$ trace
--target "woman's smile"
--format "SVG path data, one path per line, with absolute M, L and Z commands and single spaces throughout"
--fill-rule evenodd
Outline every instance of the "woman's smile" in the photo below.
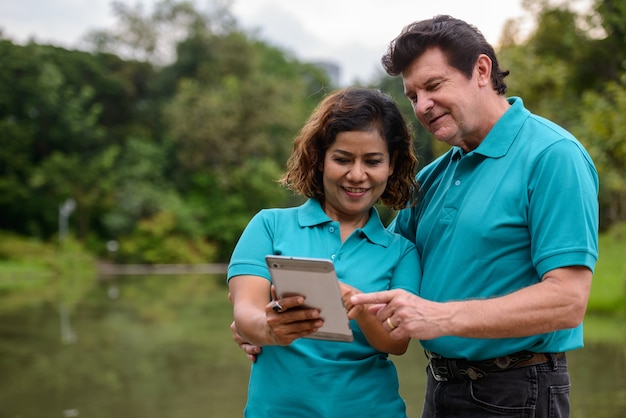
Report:
M 365 194 L 369 189 L 367 188 L 361 188 L 347 187 L 343 187 L 349 195 L 354 196 L 352 195 L 357 195 L 361 196 Z

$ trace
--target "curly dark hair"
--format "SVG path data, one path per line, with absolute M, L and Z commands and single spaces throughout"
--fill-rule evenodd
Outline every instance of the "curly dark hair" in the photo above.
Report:
M 507 90 L 507 86 L 503 79 L 510 73 L 500 68 L 494 49 L 485 39 L 481 32 L 475 27 L 462 20 L 446 15 L 438 15 L 433 18 L 412 23 L 403 28 L 400 34 L 389 45 L 387 52 L 382 58 L 382 65 L 389 75 L 398 75 L 405 71 L 415 59 L 431 48 L 440 48 L 447 57 L 449 64 L 471 79 L 474 66 L 480 54 L 486 55 L 492 62 L 491 79 L 494 90 L 503 96 Z
M 393 209 L 400 209 L 413 203 L 413 195 L 417 187 L 415 176 L 417 159 L 413 151 L 413 137 L 405 119 L 394 100 L 389 96 L 378 90 L 358 87 L 351 87 L 334 91 L 321 101 L 294 140 L 293 150 L 287 162 L 287 170 L 279 181 L 284 186 L 306 197 L 324 200 L 323 173 L 319 168 L 323 163 L 326 152 L 340 132 L 377 130 L 386 143 L 391 160 L 394 165 L 394 170 L 380 199 L 383 203 Z

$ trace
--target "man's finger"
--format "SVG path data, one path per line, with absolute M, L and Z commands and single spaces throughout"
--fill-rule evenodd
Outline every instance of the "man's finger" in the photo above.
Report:
M 260 353 L 261 351 L 260 347 L 257 346 L 252 344 L 246 343 L 242 343 L 241 347 L 247 354 L 251 355 L 255 355 Z
M 385 304 L 376 304 L 369 306 L 368 310 L 371 314 L 376 315 L 380 310 L 386 306 Z
M 390 291 L 384 291 L 382 292 L 364 293 L 353 295 L 350 299 L 351 303 L 356 305 L 367 304 L 386 304 L 393 299 L 393 293 Z

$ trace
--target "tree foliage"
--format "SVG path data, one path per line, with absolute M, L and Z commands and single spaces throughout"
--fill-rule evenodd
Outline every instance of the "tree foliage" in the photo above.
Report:
M 78 204 L 72 219 L 72 232 L 102 255 L 105 241 L 119 240 L 118 260 L 132 262 L 193 262 L 226 259 L 245 224 L 262 207 L 288 205 L 293 197 L 276 185 L 291 147 L 291 140 L 314 105 L 318 102 L 328 84 L 328 76 L 317 67 L 300 62 L 279 49 L 255 39 L 237 28 L 225 2 L 212 1 L 205 13 L 187 1 L 162 0 L 149 12 L 140 4 L 130 7 L 118 1 L 112 5 L 119 22 L 111 31 L 95 31 L 86 36 L 92 52 L 70 51 L 48 45 L 17 45 L 6 39 L 0 39 L 0 52 L 3 56 L 0 70 L 0 228 L 46 239 L 56 235 L 59 204 L 71 196 Z
M 581 115 L 580 121 L 575 130 L 579 137 L 587 139 L 588 149 L 597 167 L 601 181 L 600 197 L 601 209 L 601 218 L 605 224 L 610 225 L 626 219 L 626 141 L 625 137 L 626 127 L 626 85 L 611 82 L 600 92 L 589 91 L 584 94 L 582 104 L 585 110 Z
M 202 11 L 187 0 L 161 0 L 150 9 L 113 2 L 117 23 L 111 30 L 92 31 L 86 38 L 87 52 L 31 43 L 22 46 L 0 36 L 0 184 L 0 229 L 51 240 L 58 231 L 58 207 L 70 196 L 78 205 L 69 222 L 73 234 L 100 256 L 111 256 L 125 262 L 195 262 L 226 261 L 247 221 L 261 208 L 292 205 L 302 201 L 276 184 L 291 149 L 292 140 L 315 105 L 333 87 L 324 71 L 239 29 L 226 0 L 211 0 Z M 560 1 L 528 0 L 524 2 L 536 25 L 530 33 L 521 34 L 522 23 L 511 20 L 502 35 L 498 53 L 502 66 L 510 70 L 509 95 L 521 95 L 529 109 L 561 124 L 578 136 L 591 153 L 600 173 L 602 226 L 626 219 L 626 148 L 624 117 L 626 110 L 626 7 L 621 0 L 596 0 L 590 12 L 584 15 Z M 415 119 L 399 78 L 381 76 L 369 84 L 394 96 L 415 131 L 416 147 L 422 166 L 446 150 Z M 104 242 L 118 240 L 118 253 L 106 254 Z M 386 221 L 394 214 L 383 212 Z
M 624 154 L 626 139 L 624 132 L 624 93 L 626 85 L 626 7 L 622 1 L 597 0 L 591 4 L 587 15 L 570 9 L 568 3 L 543 0 L 525 0 L 525 7 L 534 14 L 535 28 L 526 39 L 519 41 L 519 35 L 509 31 L 503 39 L 500 51 L 501 63 L 511 71 L 508 81 L 509 93 L 522 96 L 527 106 L 534 112 L 553 120 L 567 128 L 586 146 L 593 158 L 600 176 L 600 211 L 601 228 L 606 229 L 616 222 L 626 219 L 626 160 Z

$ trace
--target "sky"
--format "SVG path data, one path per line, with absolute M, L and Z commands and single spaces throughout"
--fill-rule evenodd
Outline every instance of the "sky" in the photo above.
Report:
M 388 44 L 404 26 L 414 21 L 432 17 L 437 14 L 449 14 L 475 25 L 495 47 L 507 19 L 529 19 L 521 7 L 521 0 L 509 0 L 498 2 L 491 0 L 439 0 L 435 1 L 399 0 L 232 0 L 231 10 L 242 28 L 255 33 L 258 37 L 287 51 L 299 59 L 307 61 L 329 61 L 339 65 L 341 71 L 340 84 L 346 85 L 356 81 L 368 81 L 382 70 L 379 59 L 385 52 Z M 33 38 L 37 43 L 48 43 L 69 48 L 78 48 L 82 37 L 90 30 L 111 28 L 115 22 L 110 0 L 21 0 L 0 2 L 0 26 L 3 36 L 21 44 Z M 157 0 L 120 0 L 129 5 L 141 4 L 148 10 Z M 204 10 L 208 0 L 192 0 L 199 10 Z

